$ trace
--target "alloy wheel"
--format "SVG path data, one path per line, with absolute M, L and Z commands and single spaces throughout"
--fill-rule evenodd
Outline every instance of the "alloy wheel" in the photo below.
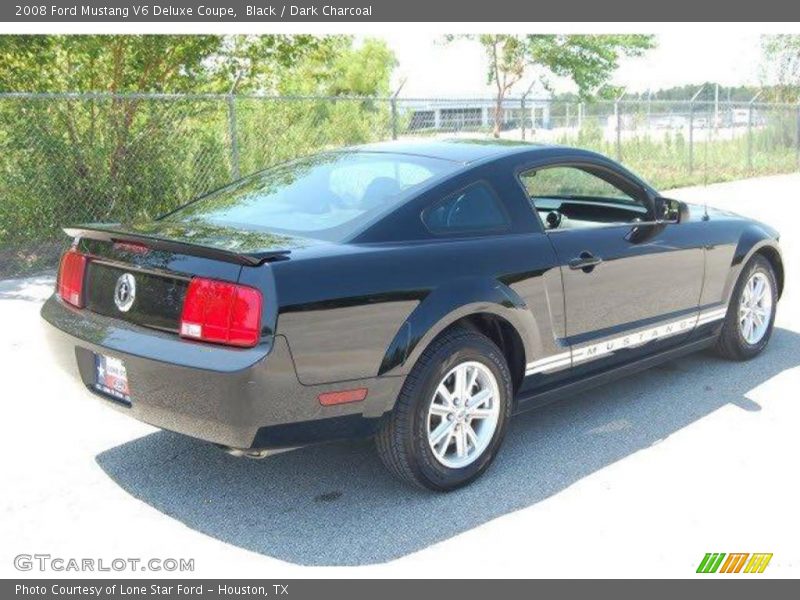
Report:
M 739 329 L 742 336 L 748 344 L 754 345 L 761 341 L 767 330 L 771 319 L 773 298 L 770 281 L 764 273 L 756 272 L 748 280 L 743 289 L 739 303 L 738 318 Z
M 456 469 L 468 466 L 480 457 L 489 445 L 497 428 L 500 410 L 500 392 L 496 378 L 488 366 L 476 361 L 462 362 L 450 370 L 440 382 L 430 402 L 427 418 L 428 443 L 437 461 L 446 467 Z

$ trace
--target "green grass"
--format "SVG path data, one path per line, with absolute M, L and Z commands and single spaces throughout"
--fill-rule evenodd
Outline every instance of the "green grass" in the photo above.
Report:
M 765 135 L 755 134 L 749 160 L 747 138 L 730 140 L 695 141 L 691 155 L 688 143 L 679 136 L 672 139 L 656 141 L 646 138 L 625 139 L 621 145 L 621 163 L 638 174 L 658 189 L 667 189 L 716 183 L 754 177 L 790 173 L 800 171 L 800 160 L 797 149 L 792 145 L 777 143 Z M 581 146 L 617 158 L 617 144 L 600 141 L 580 140 L 564 140 L 560 143 Z

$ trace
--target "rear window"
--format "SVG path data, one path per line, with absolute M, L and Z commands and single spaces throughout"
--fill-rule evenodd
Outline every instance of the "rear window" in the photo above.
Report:
M 460 166 L 450 161 L 419 156 L 353 152 L 320 154 L 275 167 L 244 179 L 191 203 L 164 217 L 168 221 L 196 221 L 248 229 L 259 229 L 334 241 L 342 241 L 365 225 L 400 205 L 425 183 L 454 171 Z

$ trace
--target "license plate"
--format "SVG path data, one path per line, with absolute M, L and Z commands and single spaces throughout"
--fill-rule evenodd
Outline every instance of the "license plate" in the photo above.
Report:
M 123 361 L 112 357 L 96 354 L 95 357 L 95 379 L 94 388 L 101 392 L 127 404 L 131 404 L 130 392 L 126 369 Z

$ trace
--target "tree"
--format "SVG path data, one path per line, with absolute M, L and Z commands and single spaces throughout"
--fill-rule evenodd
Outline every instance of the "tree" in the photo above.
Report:
M 351 96 L 384 96 L 388 94 L 392 71 L 397 63 L 395 56 L 384 41 L 370 38 L 365 39 L 360 46 L 354 48 L 351 37 L 340 36 L 328 43 L 320 45 L 295 64 L 282 70 L 278 90 L 281 94 L 294 95 Z
M 276 83 L 275 74 L 325 45 L 336 45 L 343 36 L 316 37 L 309 35 L 228 36 L 204 35 L 57 35 L 41 36 L 14 35 L 0 37 L 0 91 L 27 92 L 158 92 L 162 93 L 205 92 L 227 92 L 236 80 L 240 89 L 272 91 Z
M 83 35 L 23 36 L 0 36 L 0 91 L 27 92 L 187 93 L 228 92 L 237 84 L 240 90 L 272 90 L 276 84 L 276 74 L 323 46 L 338 44 L 338 38 L 320 38 L 308 35 L 232 36 L 198 35 Z M 86 110 L 79 110 L 74 102 L 53 102 L 46 105 L 35 100 L 23 109 L 23 116 L 32 116 L 27 125 L 28 131 L 38 131 L 51 147 L 56 147 L 61 136 L 52 134 L 51 123 L 58 123 L 66 133 L 72 150 L 63 149 L 61 161 L 72 161 L 71 171 L 81 179 L 102 168 L 114 182 L 136 157 L 136 142 L 156 138 L 172 124 L 197 116 L 208 105 L 172 102 L 159 103 L 140 98 L 122 98 L 115 96 L 109 101 L 98 100 L 80 105 Z M 87 159 L 98 148 L 104 148 L 103 165 Z M 47 110 L 46 118 L 39 118 L 38 108 Z
M 761 37 L 764 76 L 776 84 L 768 89 L 766 95 L 768 99 L 780 102 L 797 102 L 800 89 L 800 35 L 784 34 L 766 35 Z
M 344 95 L 385 93 L 395 58 L 383 43 L 367 40 L 356 48 L 350 36 L 272 35 L 258 36 L 174 35 L 85 35 L 77 36 L 0 36 L 0 92 L 69 93 L 101 93 L 88 98 L 62 97 L 0 98 L 0 241 L 54 235 L 64 223 L 99 220 L 126 220 L 159 214 L 204 191 L 223 184 L 237 173 L 245 173 L 328 146 L 369 141 L 385 131 L 388 108 L 356 102 L 340 103 L 240 98 L 233 102 L 192 97 L 160 98 L 124 95 L 138 93 L 185 94 L 208 93 L 268 94 L 292 93 Z M 235 146 L 230 117 L 238 126 Z
M 654 45 L 653 37 L 648 35 L 564 35 L 542 34 L 521 35 L 507 34 L 485 34 L 477 36 L 460 36 L 478 40 L 485 50 L 488 61 L 488 83 L 496 87 L 496 99 L 494 115 L 494 135 L 498 138 L 502 121 L 502 104 L 510 90 L 528 74 L 532 72 L 544 86 L 549 87 L 549 78 L 553 76 L 569 78 L 577 85 L 581 97 L 589 96 L 610 79 L 621 56 L 638 56 Z M 447 36 L 452 40 L 455 36 Z
M 373 97 L 387 95 L 395 58 L 383 41 L 367 39 L 356 45 L 350 37 L 338 36 L 308 52 L 301 60 L 278 70 L 276 91 L 284 100 L 243 99 L 237 103 L 237 118 L 240 124 L 240 146 L 244 162 L 242 173 L 264 167 L 264 158 L 270 164 L 325 148 L 369 142 L 384 137 L 391 128 L 389 104 Z

